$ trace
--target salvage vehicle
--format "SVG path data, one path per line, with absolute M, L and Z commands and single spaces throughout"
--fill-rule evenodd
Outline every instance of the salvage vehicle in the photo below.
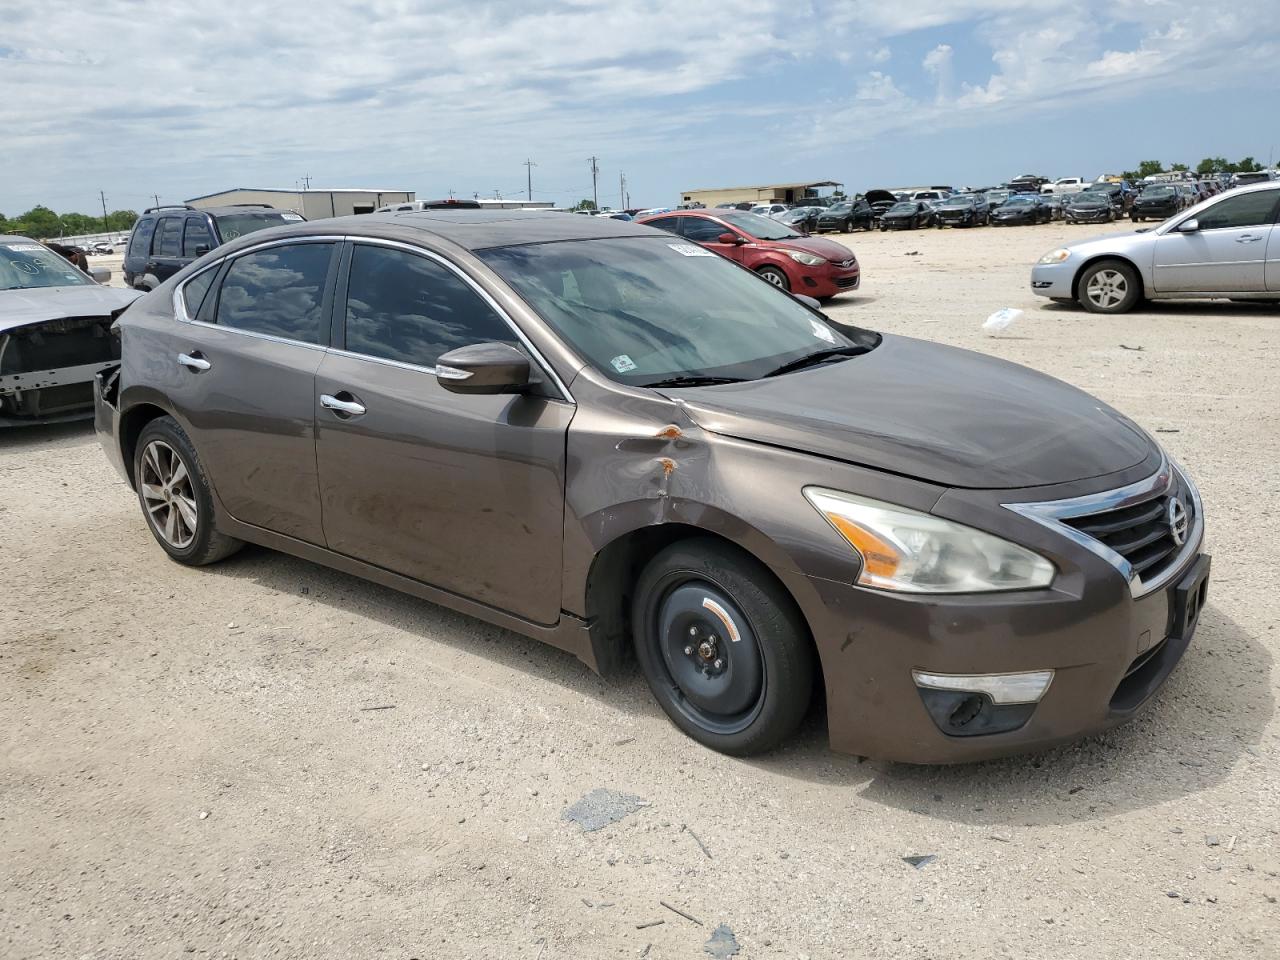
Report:
M 937 218 L 937 225 L 940 229 L 945 226 L 966 227 L 982 225 L 990 223 L 990 207 L 985 197 L 981 194 L 956 194 L 942 201 L 935 207 Z
M 1014 195 L 1013 191 L 1005 189 L 994 189 L 985 191 L 984 194 L 988 202 L 991 212 L 995 211 L 1012 196 Z
M 1195 485 L 1144 429 L 1087 393 L 1038 372 L 979 353 L 840 324 L 700 246 L 635 223 L 511 211 L 336 218 L 240 239 L 188 268 L 130 308 L 116 323 L 124 345 L 119 369 L 99 378 L 97 423 L 106 455 L 137 492 L 141 516 L 165 554 L 186 566 L 214 563 L 249 541 L 363 577 L 555 645 L 607 676 L 633 652 L 661 709 L 695 741 L 734 755 L 761 753 L 791 738 L 821 687 L 832 746 L 838 751 L 919 762 L 956 762 L 1045 747 L 1109 728 L 1133 716 L 1172 673 L 1191 640 L 1206 597 L 1210 560 L 1202 553 L 1203 511 Z
M 774 219 L 749 213 L 713 210 L 709 211 L 679 211 L 664 217 L 645 219 L 640 222 L 681 236 L 752 271 L 769 282 L 785 290 L 821 299 L 856 290 L 860 282 L 860 267 L 854 254 L 846 247 L 830 239 L 803 236 L 790 227 Z
M 151 290 L 196 259 L 225 242 L 262 229 L 305 221 L 299 213 L 277 210 L 266 204 L 242 204 L 200 209 L 184 204 L 147 208 L 135 223 L 124 257 L 123 271 L 126 284 L 140 290 Z
M 1138 222 L 1150 219 L 1164 220 L 1176 214 L 1183 208 L 1181 194 L 1170 184 L 1154 184 L 1146 187 L 1135 199 L 1130 211 L 1131 221 Z
M 895 194 L 887 190 L 879 189 L 871 189 L 866 192 L 863 197 L 871 207 L 873 215 L 873 226 L 878 227 L 883 214 L 901 200 Z
M 794 207 L 785 213 L 779 215 L 775 218 L 781 223 L 800 230 L 807 235 L 815 230 L 820 216 L 824 208 L 815 206 Z
M 1117 216 L 1111 197 L 1099 191 L 1091 190 L 1067 196 L 1064 201 L 1064 222 L 1069 223 L 1101 223 L 1114 221 Z
M 1276 225 L 1280 210 L 1280 183 L 1271 183 L 1222 193 L 1175 215 L 1154 229 L 1115 234 L 1059 248 L 1045 254 L 1032 269 L 1031 284 L 1034 293 L 1062 302 L 1077 301 L 1090 312 L 1116 314 L 1130 311 L 1144 299 L 1220 298 L 1280 301 L 1280 229 Z
M 1052 218 L 1051 210 L 1041 199 L 1039 195 L 1031 194 L 1013 194 L 991 214 L 991 225 L 1000 226 L 1026 224 L 1049 223 Z
M 856 227 L 868 230 L 872 229 L 876 215 L 866 198 L 852 201 L 842 201 L 832 205 L 821 212 L 817 219 L 815 231 L 820 233 L 829 230 L 848 233 Z
M 912 230 L 932 226 L 936 219 L 936 213 L 927 202 L 907 200 L 896 203 L 880 216 L 880 230 Z
M 45 423 L 93 416 L 93 378 L 104 369 L 115 365 L 119 357 L 119 342 L 109 333 L 114 317 L 138 297 L 137 292 L 103 286 L 94 278 L 109 279 L 110 271 L 100 268 L 92 270 L 93 278 L 44 245 L 22 236 L 0 236 L 0 427 Z

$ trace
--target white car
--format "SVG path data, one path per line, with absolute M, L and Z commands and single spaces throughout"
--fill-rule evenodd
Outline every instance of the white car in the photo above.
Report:
M 1090 181 L 1081 177 L 1063 177 L 1049 184 L 1044 184 L 1041 188 L 1041 193 L 1062 195 L 1082 192 L 1090 185 Z
M 777 203 L 769 203 L 767 204 L 758 204 L 751 208 L 750 212 L 756 214 L 768 217 L 775 218 L 788 211 L 789 207 L 783 204 Z
M 1130 311 L 1144 299 L 1201 299 L 1280 300 L 1280 182 L 1271 181 L 1218 194 L 1170 217 L 1154 229 L 1108 235 L 1055 249 L 1044 255 L 1032 269 L 1031 284 L 1033 293 L 1059 301 L 1076 301 L 1092 313 L 1116 314 Z

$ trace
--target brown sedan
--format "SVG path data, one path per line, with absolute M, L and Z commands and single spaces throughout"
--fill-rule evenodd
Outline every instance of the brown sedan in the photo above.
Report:
M 129 308 L 117 322 L 123 360 L 98 380 L 97 422 L 107 454 L 133 487 L 156 540 L 174 560 L 195 566 L 223 559 L 248 540 L 410 592 L 566 649 L 602 674 L 616 670 L 633 650 L 660 705 L 687 734 L 720 751 L 751 755 L 792 735 L 822 685 L 833 748 L 919 762 L 949 762 L 1033 748 L 1103 729 L 1134 715 L 1175 668 L 1193 634 L 1208 585 L 1201 504 L 1193 483 L 1140 427 L 1082 392 L 1031 370 L 970 352 L 836 324 L 805 302 L 686 239 L 626 222 L 543 213 L 426 211 L 329 220 L 267 230 L 214 250 Z

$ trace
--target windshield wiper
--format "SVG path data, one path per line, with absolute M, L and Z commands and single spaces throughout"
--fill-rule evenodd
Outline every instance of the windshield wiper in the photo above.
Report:
M 745 378 L 735 377 L 691 375 L 680 375 L 642 384 L 641 386 L 650 388 L 657 387 L 689 387 L 744 382 Z
M 867 352 L 867 348 L 858 346 L 848 346 L 820 350 L 788 362 L 764 375 L 766 377 L 773 377 L 820 364 L 835 359 L 859 355 Z

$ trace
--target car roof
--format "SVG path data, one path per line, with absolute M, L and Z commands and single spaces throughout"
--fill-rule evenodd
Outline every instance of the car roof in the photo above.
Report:
M 580 216 L 550 211 L 437 209 L 364 214 L 306 222 L 299 222 L 250 234 L 228 245 L 231 251 L 270 239 L 282 239 L 290 237 L 361 235 L 427 245 L 437 240 L 470 251 L 517 245 L 593 239 L 637 237 L 670 237 L 665 232 L 633 222 L 603 217 Z M 699 215 L 704 211 L 679 211 L 680 215 Z
M 15 235 L 0 235 L 0 243 L 8 244 L 17 243 L 36 243 L 39 242 L 27 237 Z

